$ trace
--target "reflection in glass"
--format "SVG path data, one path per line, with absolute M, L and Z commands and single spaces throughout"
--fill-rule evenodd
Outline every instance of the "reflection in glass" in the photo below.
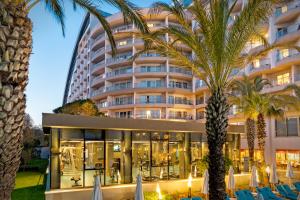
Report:
M 193 177 L 199 177 L 202 175 L 200 169 L 199 171 L 201 163 L 200 162 L 202 158 L 202 142 L 201 144 L 202 138 L 202 134 L 198 133 L 191 133 L 191 157 L 192 171 Z
M 152 150 L 151 171 L 152 179 L 155 180 L 163 180 L 168 179 L 168 153 L 169 149 L 168 140 L 169 135 L 166 133 L 159 133 L 155 132 L 151 134 L 152 140 L 152 144 L 151 148 Z
M 121 144 L 122 138 L 122 133 L 119 131 L 107 131 L 106 134 L 106 165 L 105 184 L 108 185 L 117 184 L 121 184 L 122 182 L 122 175 L 121 177 L 123 167 L 121 166 L 122 164 L 122 142 Z
M 92 186 L 93 184 L 93 177 L 96 173 L 100 175 L 101 183 L 104 184 L 104 141 L 86 141 L 85 144 L 85 149 L 86 147 L 85 154 L 85 163 L 86 161 L 85 168 L 85 186 Z
M 135 183 L 136 179 L 137 176 L 139 172 L 140 174 L 141 172 L 142 180 L 145 181 L 151 181 L 150 174 L 150 135 L 149 133 L 141 132 L 143 133 L 138 132 L 137 133 L 133 133 L 132 137 L 132 178 Z
M 80 130 L 72 129 L 65 129 L 61 132 L 60 153 L 61 151 L 60 160 L 61 182 L 61 188 L 82 187 L 83 173 L 83 135 L 81 131 Z
M 185 176 L 185 166 L 184 147 L 184 134 L 182 133 L 170 133 L 169 146 L 169 179 L 175 179 L 184 178 Z

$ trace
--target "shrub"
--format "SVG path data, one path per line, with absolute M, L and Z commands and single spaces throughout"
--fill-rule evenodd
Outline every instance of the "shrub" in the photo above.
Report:
M 209 159 L 207 155 L 206 155 L 199 161 L 198 165 L 199 169 L 198 169 L 200 172 L 200 174 L 203 174 L 206 168 L 207 169 L 208 169 L 208 165 Z M 233 161 L 227 157 L 225 157 L 225 169 L 227 174 L 229 170 L 229 168 L 232 164 L 233 166 Z
M 87 100 L 78 100 L 64 105 L 53 110 L 54 113 L 61 113 L 75 115 L 94 116 L 104 116 L 104 114 L 99 112 L 97 107 L 95 103 L 91 100 L 89 99 L 85 99 Z

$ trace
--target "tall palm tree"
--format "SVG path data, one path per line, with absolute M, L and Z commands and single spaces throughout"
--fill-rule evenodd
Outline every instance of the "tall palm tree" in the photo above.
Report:
M 259 25 L 265 21 L 272 12 L 272 8 L 276 0 L 249 0 L 242 10 L 239 16 L 232 23 L 230 16 L 237 1 L 223 0 L 214 0 L 208 1 L 194 0 L 189 7 L 184 7 L 182 3 L 178 0 L 172 0 L 171 4 L 160 2 L 154 3 L 150 13 L 154 15 L 164 12 L 168 13 L 178 21 L 179 26 L 170 25 L 159 30 L 146 34 L 139 35 L 145 40 L 145 48 L 134 56 L 133 59 L 146 52 L 155 51 L 163 56 L 167 56 L 173 60 L 176 64 L 190 68 L 199 78 L 205 82 L 211 94 L 207 102 L 206 111 L 206 131 L 208 140 L 209 156 L 209 173 L 210 177 L 209 184 L 209 198 L 213 200 L 222 200 L 226 198 L 225 189 L 225 173 L 224 156 L 222 152 L 226 137 L 228 124 L 228 117 L 229 105 L 227 99 L 226 93 L 231 80 L 231 74 L 234 68 L 243 66 L 260 53 L 255 55 L 241 54 L 247 43 L 253 37 L 259 38 L 264 41 L 259 31 Z M 190 48 L 193 52 L 192 56 L 186 56 L 183 50 L 182 45 Z M 191 24 L 195 24 L 194 28 Z
M 19 166 L 22 147 L 22 133 L 24 121 L 24 114 L 26 102 L 24 92 L 26 86 L 28 81 L 28 75 L 29 59 L 32 49 L 32 23 L 28 16 L 33 7 L 42 3 L 61 25 L 64 34 L 65 23 L 64 25 L 65 14 L 64 5 L 68 1 L 64 0 L 1 0 L 0 3 L 0 92 L 1 90 L 0 99 L 0 173 L 0 199 L 5 200 L 10 199 L 11 193 L 14 187 L 14 180 Z M 79 7 L 89 12 L 97 17 L 107 34 L 114 51 L 115 49 L 115 44 L 110 27 L 108 23 L 99 8 L 100 3 L 107 3 L 121 10 L 125 21 L 133 21 L 140 30 L 147 32 L 148 29 L 143 20 L 141 14 L 136 6 L 126 0 L 70 0 L 74 7 Z
M 255 120 L 258 116 L 258 112 L 257 107 L 258 102 L 257 101 L 260 93 L 265 86 L 270 85 L 269 81 L 260 77 L 256 77 L 252 80 L 245 75 L 242 80 L 237 80 L 233 81 L 232 85 L 232 89 L 233 93 L 230 97 L 230 102 L 238 107 L 238 111 L 244 115 L 246 119 L 245 126 L 246 124 L 246 133 L 248 146 L 250 166 L 254 165 L 253 164 L 254 158 L 255 136 Z M 259 135 L 263 134 L 262 130 L 256 133 Z M 262 120 L 259 125 L 265 125 Z M 263 129 L 258 129 L 261 130 Z

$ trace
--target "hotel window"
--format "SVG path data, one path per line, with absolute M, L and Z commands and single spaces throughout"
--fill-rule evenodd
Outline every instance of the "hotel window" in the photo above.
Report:
M 185 166 L 184 143 L 185 135 L 182 133 L 170 133 L 169 136 L 169 161 L 168 165 L 169 179 L 174 179 L 185 178 Z
M 278 60 L 280 60 L 289 56 L 289 49 L 282 49 L 278 51 Z
M 119 184 L 123 183 L 124 167 L 124 157 L 122 157 L 122 145 L 123 133 L 120 131 L 113 131 L 107 130 L 106 133 L 106 149 L 105 154 L 106 152 L 105 159 L 106 157 L 105 168 L 105 185 L 108 185 Z
M 147 26 L 150 28 L 154 27 L 154 23 L 147 23 Z
M 123 41 L 122 41 L 118 43 L 119 46 L 123 46 L 127 44 L 127 40 Z
M 150 172 L 150 133 L 142 132 L 134 132 L 132 135 L 132 179 L 134 183 L 136 180 L 137 175 L 140 173 L 143 181 L 151 181 Z
M 290 74 L 288 73 L 283 73 L 285 74 L 278 75 L 277 78 L 277 83 L 278 85 L 282 85 L 290 83 Z
M 153 180 L 164 180 L 168 179 L 168 164 L 169 146 L 168 144 L 169 134 L 165 133 L 161 133 L 155 132 L 151 134 L 151 156 L 152 154 L 151 163 L 151 175 Z
M 260 66 L 260 60 L 259 59 L 255 59 L 253 62 L 253 67 L 255 68 L 259 68 Z
M 204 96 L 196 96 L 196 105 L 203 104 L 204 104 Z
M 85 133 L 85 185 L 83 186 L 93 186 L 94 179 L 94 175 L 99 174 L 100 176 L 100 180 L 102 185 L 104 185 L 104 151 L 104 134 L 105 133 L 100 130 L 86 130 Z
M 132 111 L 122 111 L 120 112 L 115 112 L 115 116 L 118 118 L 131 118 L 132 116 Z
M 61 129 L 60 140 L 60 150 L 61 154 L 60 155 L 60 188 L 83 187 L 83 159 L 84 161 L 83 154 L 84 145 L 83 142 L 83 132 L 79 129 Z
M 298 136 L 299 134 L 299 119 L 294 117 L 292 118 L 288 118 L 284 120 L 276 120 L 275 122 L 276 136 Z
M 287 121 L 287 135 L 290 136 L 298 136 L 298 118 L 288 118 Z

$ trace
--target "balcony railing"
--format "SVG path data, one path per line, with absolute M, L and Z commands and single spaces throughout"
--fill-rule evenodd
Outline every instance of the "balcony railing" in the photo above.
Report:
M 184 68 L 171 66 L 170 65 L 169 72 L 176 73 L 178 73 L 188 75 L 192 75 L 192 71 Z
M 175 83 L 170 82 L 169 84 L 169 88 L 176 88 L 180 89 L 191 90 L 192 89 L 192 85 L 190 84 L 183 84 L 179 85 Z
M 168 118 L 171 119 L 186 120 L 193 120 L 193 116 L 191 114 L 185 115 L 179 115 L 173 114 L 169 114 Z
M 277 39 L 279 39 L 284 36 L 288 34 L 296 32 L 300 30 L 300 24 L 294 24 L 294 25 L 286 27 L 283 28 L 278 31 L 277 32 Z
M 174 98 L 176 99 L 169 99 L 168 103 L 171 104 L 176 104 L 189 105 L 193 105 L 193 101 L 189 99 L 185 99 L 179 98 L 180 99 Z
M 121 47 L 125 46 L 130 45 L 133 43 L 132 39 L 128 39 L 128 40 L 121 41 L 117 41 L 116 43 L 116 47 Z M 106 45 L 107 50 L 108 49 L 111 49 L 111 45 Z M 120 43 L 123 42 L 127 42 L 123 44 Z
M 163 119 L 165 118 L 165 114 L 163 113 L 157 112 L 153 112 L 149 111 L 151 112 L 144 111 L 146 112 L 142 111 L 137 111 L 135 114 L 135 118 L 144 119 Z
M 92 53 L 92 59 L 96 57 L 95 56 L 99 55 L 100 54 L 104 53 L 105 49 L 103 46 L 102 48 L 100 48 Z
M 147 99 L 149 100 L 141 99 L 136 99 L 135 103 L 138 104 L 159 104 L 166 103 L 165 99 L 161 97 L 162 98 Z
M 109 106 L 115 106 L 128 105 L 132 105 L 133 103 L 133 97 L 129 97 L 127 98 L 121 100 L 123 101 L 115 101 L 117 100 L 110 102 L 109 101 Z
M 93 40 L 94 42 L 99 40 L 105 37 L 105 33 L 103 33 L 99 35 Z
M 205 113 L 203 112 L 197 112 L 196 117 L 197 120 L 204 119 L 205 117 Z
M 112 64 L 120 62 L 125 61 L 131 58 L 132 54 L 127 54 L 125 55 L 124 55 L 116 57 L 109 58 L 106 60 L 107 64 Z
M 132 70 L 131 68 L 129 69 L 119 70 L 106 73 L 106 77 L 109 78 L 118 76 L 128 74 L 132 74 Z
M 137 67 L 135 70 L 136 73 L 150 73 L 154 72 L 152 73 L 159 72 L 164 72 L 166 71 L 166 67 L 164 66 L 140 66 L 142 67 Z
M 249 69 L 251 73 L 254 72 L 263 70 L 270 69 L 271 67 L 270 60 L 268 59 L 263 59 L 265 60 L 260 60 L 259 66 L 257 67 L 256 67 L 252 64 L 251 64 Z
M 95 97 L 94 96 L 102 95 L 100 94 L 104 93 L 104 87 L 100 87 L 102 88 L 98 88 L 98 89 L 91 92 L 91 96 Z
M 294 1 L 288 4 L 287 7 L 287 11 L 285 12 L 282 11 L 282 7 L 276 9 L 275 12 L 275 17 L 278 17 L 285 13 L 286 13 L 292 10 L 296 9 L 300 7 L 300 1 L 298 0 L 296 1 Z
M 290 58 L 299 56 L 300 54 L 300 52 L 299 52 L 295 50 L 289 50 L 289 51 L 288 55 L 285 55 L 279 52 L 277 54 L 277 62 L 278 62 L 286 58 Z
M 93 85 L 98 82 L 102 80 L 104 80 L 105 76 L 104 73 L 103 75 L 97 76 L 92 79 L 92 85 Z
M 133 27 L 133 25 L 131 24 L 127 24 L 129 25 L 125 25 L 119 26 L 117 27 L 112 29 L 112 32 L 115 33 L 126 31 L 128 31 L 132 29 Z
M 106 87 L 106 91 L 116 91 L 121 90 L 128 89 L 132 88 L 132 83 L 126 83 L 128 84 L 116 85 Z
M 143 82 L 137 83 L 135 84 L 135 88 L 160 88 L 165 87 L 165 85 L 163 81 L 159 81 L 161 82 Z
M 140 57 L 162 57 L 160 54 L 156 53 L 144 53 L 143 55 L 142 53 Z
M 105 64 L 105 60 L 101 60 L 103 61 L 100 61 L 97 63 L 91 65 L 91 69 L 93 70 L 99 67 L 100 66 Z

